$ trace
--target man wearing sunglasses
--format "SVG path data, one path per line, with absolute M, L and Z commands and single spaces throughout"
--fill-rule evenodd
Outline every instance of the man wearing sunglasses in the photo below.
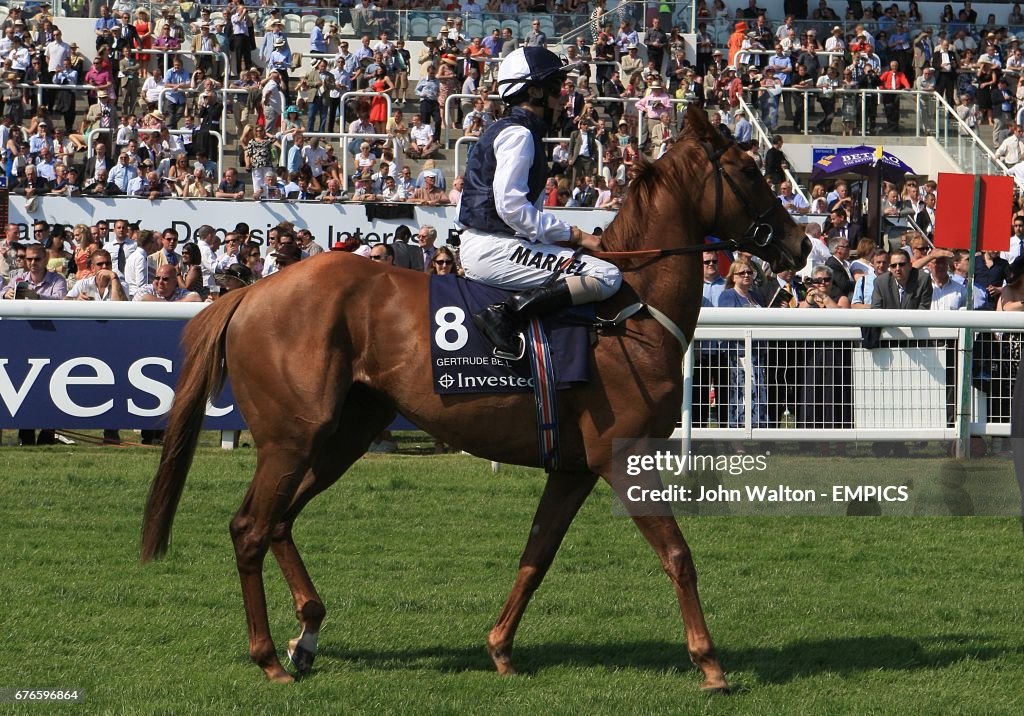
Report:
M 876 277 L 871 303 L 872 309 L 911 309 L 930 310 L 932 297 L 932 283 L 927 275 L 912 267 L 910 256 L 900 248 L 889 253 L 888 274 Z
M 132 300 L 136 301 L 191 302 L 202 302 L 201 296 L 178 285 L 178 273 L 175 267 L 168 264 L 156 268 L 156 274 L 151 284 L 142 287 Z
M 24 256 L 24 267 L 14 271 L 9 281 L 0 290 L 0 298 L 9 300 L 27 298 L 46 300 L 61 300 L 67 295 L 67 283 L 61 275 L 47 270 L 47 252 L 42 243 L 33 243 L 16 249 L 16 256 Z M 20 429 L 19 434 L 20 445 L 37 445 L 52 444 L 56 442 L 55 431 L 51 429 L 40 430 L 37 440 L 34 429 Z
M 112 258 L 108 251 L 101 249 L 94 252 L 90 258 L 91 265 L 96 270 L 94 274 L 75 283 L 65 296 L 65 300 L 108 301 L 128 301 L 128 297 L 120 280 L 112 268 Z
M 47 270 L 47 251 L 41 243 L 34 243 L 17 250 L 18 255 L 24 250 L 25 259 L 24 268 L 13 272 L 11 277 L 0 293 L 0 298 L 9 299 L 28 297 L 46 300 L 62 300 L 67 294 L 66 280 L 58 274 Z

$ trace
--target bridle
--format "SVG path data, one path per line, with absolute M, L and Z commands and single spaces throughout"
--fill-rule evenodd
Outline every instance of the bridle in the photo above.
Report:
M 645 258 L 654 259 L 671 256 L 717 251 L 746 250 L 752 245 L 758 248 L 764 248 L 775 240 L 773 228 L 766 219 L 782 206 L 777 201 L 759 213 L 746 194 L 720 161 L 721 157 L 736 144 L 732 139 L 721 148 L 716 151 L 708 141 L 697 141 L 706 154 L 714 170 L 715 184 L 715 217 L 721 214 L 724 192 L 723 179 L 752 221 L 739 239 L 729 239 L 692 246 L 664 249 L 646 249 L 630 251 L 594 252 L 593 256 L 604 259 Z

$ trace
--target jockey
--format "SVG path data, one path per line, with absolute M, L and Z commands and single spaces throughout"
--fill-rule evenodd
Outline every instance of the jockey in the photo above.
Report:
M 512 51 L 499 66 L 497 91 L 511 110 L 508 116 L 492 124 L 478 140 L 465 169 L 464 186 L 457 210 L 457 223 L 462 228 L 460 256 L 467 278 L 486 284 L 518 291 L 502 303 L 494 304 L 472 317 L 475 325 L 494 345 L 498 357 L 520 358 L 525 342 L 520 332 L 529 318 L 570 306 L 603 300 L 617 292 L 622 276 L 615 266 L 585 254 L 573 260 L 575 245 L 593 251 L 601 249 L 600 238 L 542 212 L 548 166 L 542 141 L 551 126 L 555 110 L 559 107 L 562 79 L 573 67 L 563 65 L 556 55 L 543 47 L 525 47 Z

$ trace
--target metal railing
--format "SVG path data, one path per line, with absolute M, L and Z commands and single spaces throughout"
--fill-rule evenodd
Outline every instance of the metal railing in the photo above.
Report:
M 453 165 L 454 175 L 457 176 L 462 173 L 463 161 L 461 154 L 461 148 L 477 142 L 479 138 L 474 136 L 464 136 L 455 141 L 454 148 L 454 156 Z M 597 142 L 597 165 L 595 171 L 598 175 L 602 175 L 604 168 L 604 152 L 603 147 L 600 142 Z M 544 138 L 542 141 L 547 144 L 556 144 L 566 141 L 570 138 L 560 137 L 553 138 Z
M 963 449 L 970 435 L 1009 435 L 1008 401 L 1017 367 L 1002 346 L 1024 338 L 1021 318 L 1012 313 L 984 311 L 840 310 L 702 309 L 693 347 L 684 358 L 684 401 L 678 438 L 781 440 L 957 440 Z M 871 350 L 861 347 L 861 326 L 883 327 L 882 346 Z M 985 374 L 987 396 L 976 389 L 969 401 L 961 399 L 963 382 L 979 380 Z M 968 340 L 976 331 L 983 341 Z
M 766 151 L 772 147 L 772 137 L 762 123 L 759 113 L 755 113 L 742 96 L 739 96 L 739 105 L 751 123 L 758 140 L 758 145 L 760 149 Z M 783 171 L 786 179 L 792 185 L 794 192 L 809 204 L 810 199 L 788 167 L 784 167 Z

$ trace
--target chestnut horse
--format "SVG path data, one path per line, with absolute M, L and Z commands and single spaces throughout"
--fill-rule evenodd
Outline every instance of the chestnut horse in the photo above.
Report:
M 289 655 L 300 676 L 310 670 L 326 611 L 292 539 L 292 524 L 307 503 L 340 478 L 398 413 L 443 442 L 493 461 L 539 466 L 534 398 L 528 394 L 437 396 L 429 368 L 428 277 L 421 273 L 383 266 L 354 255 L 334 253 L 304 261 L 246 289 L 228 293 L 193 319 L 182 336 L 187 354 L 168 423 L 162 455 L 145 510 L 141 557 L 146 562 L 167 550 L 172 522 L 195 450 L 207 403 L 230 374 L 235 397 L 257 445 L 257 469 L 241 506 L 230 524 L 248 623 L 250 656 L 272 681 L 293 681 L 279 660 L 269 629 L 262 571 L 267 549 L 273 553 L 290 588 L 302 633 L 290 642 Z M 624 289 L 599 309 L 609 315 L 637 299 L 662 312 L 691 339 L 702 298 L 701 248 L 706 234 L 730 239 L 779 268 L 800 267 L 810 250 L 807 239 L 780 204 L 749 157 L 712 127 L 702 110 L 690 108 L 680 140 L 666 156 L 643 167 L 631 182 L 625 203 L 602 237 L 607 252 L 638 252 L 626 258 Z M 625 488 L 612 473 L 612 442 L 614 438 L 668 437 L 676 425 L 682 401 L 681 342 L 643 311 L 599 339 L 593 351 L 589 384 L 559 394 L 561 469 L 549 474 L 511 592 L 486 642 L 499 674 L 514 674 L 511 655 L 514 636 L 530 598 L 543 579 L 573 518 L 601 475 L 622 498 Z M 674 517 L 632 516 L 673 582 L 681 609 L 690 658 L 704 672 L 703 688 L 724 690 L 728 687 L 700 606 L 693 560 Z M 658 474 L 643 476 L 643 487 L 660 487 Z M 496 435 L 494 417 L 500 415 L 501 429 Z

